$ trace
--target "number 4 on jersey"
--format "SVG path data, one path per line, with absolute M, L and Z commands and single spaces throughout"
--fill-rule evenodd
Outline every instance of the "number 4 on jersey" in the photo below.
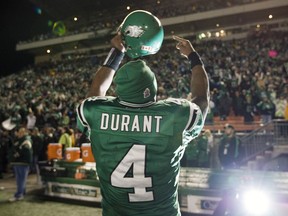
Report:
M 112 186 L 123 188 L 133 188 L 135 193 L 129 193 L 129 202 L 135 202 L 152 201 L 154 197 L 152 191 L 146 191 L 146 188 L 152 187 L 152 177 L 145 177 L 145 165 L 146 145 L 140 145 L 135 144 L 131 148 L 113 172 L 111 176 L 111 182 Z M 132 177 L 127 177 L 126 175 L 129 171 L 132 166 L 133 170 Z

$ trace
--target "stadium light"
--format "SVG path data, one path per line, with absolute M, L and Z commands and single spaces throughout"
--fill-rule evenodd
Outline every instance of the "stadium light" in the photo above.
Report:
M 248 215 L 259 216 L 265 214 L 269 211 L 270 205 L 270 200 L 267 193 L 264 191 L 255 189 L 251 189 L 243 192 L 242 203 L 243 201 L 243 207 L 248 214 Z

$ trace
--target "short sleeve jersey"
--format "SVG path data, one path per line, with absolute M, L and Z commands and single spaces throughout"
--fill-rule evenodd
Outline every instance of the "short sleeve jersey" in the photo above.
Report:
M 178 202 L 178 183 L 180 164 L 180 160 L 183 156 L 186 145 L 194 138 L 199 135 L 203 127 L 203 118 L 202 113 L 198 106 L 185 99 L 168 99 L 159 101 L 147 107 L 139 108 L 135 108 L 124 106 L 114 97 L 92 97 L 84 100 L 77 108 L 77 124 L 79 129 L 83 131 L 86 127 L 87 134 L 91 142 L 92 151 L 96 161 L 96 168 L 100 183 L 102 198 L 103 215 L 108 216 L 117 216 L 142 215 L 153 216 L 162 215 L 176 216 L 180 215 L 180 210 Z

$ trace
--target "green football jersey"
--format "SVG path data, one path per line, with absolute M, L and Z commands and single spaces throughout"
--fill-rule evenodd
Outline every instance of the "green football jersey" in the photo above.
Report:
M 124 106 L 116 97 L 93 97 L 85 99 L 77 108 L 78 120 L 77 124 L 80 130 L 87 128 L 87 134 L 91 142 L 92 151 L 96 161 L 96 168 L 101 187 L 103 215 L 108 216 L 127 216 L 131 215 L 162 216 L 176 216 L 181 215 L 178 200 L 178 184 L 180 164 L 180 160 L 183 156 L 186 145 L 201 132 L 204 123 L 202 113 L 197 105 L 184 99 L 172 99 L 162 100 L 145 107 L 130 107 Z

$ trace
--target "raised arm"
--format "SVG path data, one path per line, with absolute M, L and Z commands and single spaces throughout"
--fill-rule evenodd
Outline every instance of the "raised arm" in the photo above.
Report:
M 206 118 L 207 113 L 209 104 L 210 96 L 209 83 L 207 74 L 203 65 L 203 63 L 200 57 L 190 42 L 190 41 L 183 38 L 177 36 L 173 36 L 173 39 L 177 41 L 178 42 L 176 46 L 177 50 L 178 48 L 182 56 L 184 56 L 190 61 L 191 65 L 192 72 L 190 85 L 191 95 L 192 93 L 191 101 L 199 106 L 203 114 L 204 118 Z
M 105 96 L 107 91 L 109 88 L 113 80 L 114 75 L 120 64 L 124 56 L 125 48 L 122 42 L 122 39 L 120 33 L 119 33 L 111 39 L 111 42 L 112 48 L 109 53 L 103 65 L 99 68 L 94 77 L 88 93 L 86 97 L 97 96 Z

